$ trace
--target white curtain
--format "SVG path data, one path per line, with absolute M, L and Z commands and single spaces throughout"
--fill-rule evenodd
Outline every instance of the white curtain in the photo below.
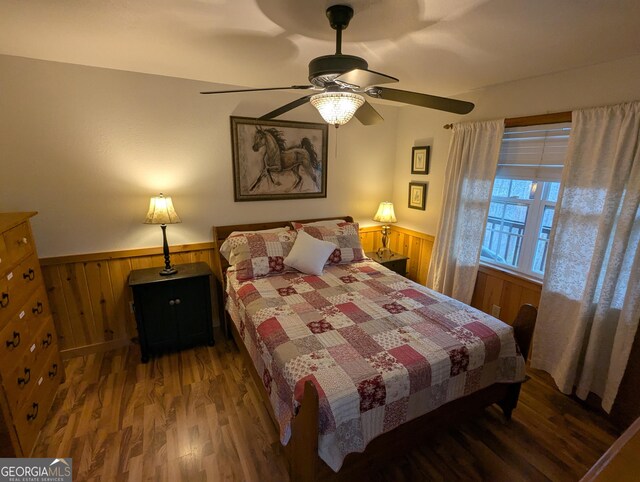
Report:
M 471 300 L 477 274 L 481 247 L 485 230 L 492 188 L 496 170 L 504 128 L 504 119 L 492 121 L 463 123 L 453 125 L 453 135 L 449 149 L 445 178 L 442 215 L 440 219 L 427 279 L 427 285 L 435 290 L 469 304 Z
M 532 366 L 550 372 L 562 392 L 569 393 L 576 387 L 576 394 L 584 400 L 591 391 L 602 397 L 604 410 L 610 411 L 626 366 L 640 316 L 640 211 L 640 102 L 582 110 L 573 113 L 571 135 L 562 180 L 562 186 L 556 212 L 534 340 Z

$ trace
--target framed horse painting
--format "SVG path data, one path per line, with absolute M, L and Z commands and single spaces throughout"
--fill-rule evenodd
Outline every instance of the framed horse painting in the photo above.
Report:
M 231 124 L 234 185 L 234 201 L 247 201 L 273 200 L 326 197 L 328 125 L 302 122 L 266 120 L 231 116 Z

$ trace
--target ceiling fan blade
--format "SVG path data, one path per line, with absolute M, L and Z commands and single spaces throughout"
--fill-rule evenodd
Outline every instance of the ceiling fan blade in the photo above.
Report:
M 398 82 L 399 79 L 384 74 L 369 70 L 361 69 L 353 69 L 353 70 L 346 72 L 333 80 L 340 84 L 348 84 L 352 86 L 358 87 L 363 89 L 367 87 L 380 84 Z
M 265 120 L 271 119 L 281 115 L 295 108 L 300 106 L 309 101 L 312 95 L 308 95 L 289 103 L 262 116 L 258 119 Z
M 458 114 L 466 114 L 472 111 L 475 106 L 470 102 L 453 99 L 414 92 L 387 88 L 385 87 L 376 87 L 365 93 L 372 97 L 377 98 L 405 103 L 423 107 L 435 109 Z
M 226 93 L 247 92 L 262 91 L 285 90 L 292 90 L 290 89 L 303 90 L 311 89 L 315 86 L 311 85 L 292 85 L 294 86 L 282 87 L 262 88 L 240 89 L 236 90 L 214 91 L 204 91 L 199 93 L 204 94 L 219 94 Z
M 366 101 L 361 107 L 357 109 L 354 115 L 363 125 L 373 125 L 378 124 L 383 122 L 383 118 L 375 109 L 371 104 Z

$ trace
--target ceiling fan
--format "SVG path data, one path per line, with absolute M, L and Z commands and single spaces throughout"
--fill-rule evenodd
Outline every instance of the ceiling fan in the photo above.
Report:
M 414 92 L 382 87 L 378 85 L 398 82 L 397 78 L 370 70 L 367 62 L 363 58 L 351 55 L 342 54 L 342 31 L 346 29 L 354 13 L 352 7 L 345 5 L 334 5 L 325 10 L 331 27 L 336 30 L 336 53 L 315 58 L 309 64 L 309 80 L 312 85 L 295 85 L 283 87 L 260 88 L 201 92 L 201 94 L 217 94 L 239 92 L 286 90 L 310 90 L 315 92 L 280 107 L 260 117 L 264 120 L 272 119 L 308 102 L 315 106 L 327 123 L 337 126 L 347 123 L 354 115 L 363 125 L 374 125 L 383 121 L 382 116 L 367 102 L 362 94 L 373 98 L 393 101 L 460 114 L 467 114 L 474 108 L 474 104 L 469 102 Z

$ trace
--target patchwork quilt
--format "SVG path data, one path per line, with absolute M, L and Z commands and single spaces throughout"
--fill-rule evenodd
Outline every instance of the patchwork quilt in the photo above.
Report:
M 370 260 L 350 264 L 326 266 L 322 276 L 291 273 L 240 282 L 232 268 L 227 273 L 227 308 L 263 381 L 279 423 L 282 444 L 286 444 L 290 436 L 290 424 L 302 398 L 304 383 L 309 379 L 316 385 L 320 399 L 319 455 L 333 470 L 338 471 L 346 455 L 352 452 L 362 452 L 373 438 L 444 404 L 497 382 L 516 382 L 524 380 L 525 366 L 514 340 L 512 328 L 489 315 L 413 282 Z

